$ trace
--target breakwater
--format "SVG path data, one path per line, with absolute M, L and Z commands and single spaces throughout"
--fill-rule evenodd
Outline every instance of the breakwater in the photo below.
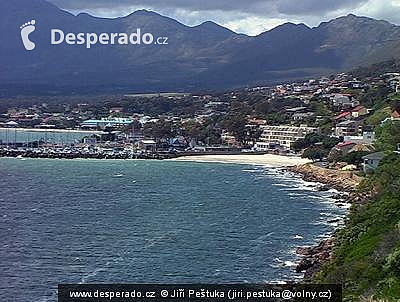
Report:
M 52 149 L 34 149 L 30 150 L 16 149 L 10 149 L 4 148 L 0 150 L 0 157 L 15 157 L 38 158 L 68 159 L 75 159 L 79 158 L 84 159 L 164 159 L 173 158 L 174 154 L 162 153 L 129 152 L 103 151 L 104 150 L 92 151 L 87 151 L 83 149 L 71 149 L 67 150 L 63 149 L 62 150 Z

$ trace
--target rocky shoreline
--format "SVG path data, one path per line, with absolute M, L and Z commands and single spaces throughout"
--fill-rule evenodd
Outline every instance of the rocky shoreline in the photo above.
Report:
M 314 181 L 322 183 L 327 185 L 332 188 L 342 191 L 350 192 L 354 191 L 356 186 L 360 183 L 361 177 L 355 175 L 354 172 L 348 171 L 344 171 L 324 168 L 311 164 L 307 164 L 305 165 L 298 165 L 286 168 L 287 170 L 302 175 L 303 179 L 307 181 Z
M 302 176 L 305 181 L 320 182 L 318 183 L 324 184 L 318 188 L 322 191 L 327 190 L 332 188 L 342 192 L 333 198 L 345 200 L 348 203 L 364 203 L 371 199 L 373 194 L 366 194 L 364 191 L 362 194 L 357 191 L 358 186 L 362 180 L 362 177 L 358 176 L 352 171 L 344 171 L 319 167 L 312 164 L 306 164 L 304 165 L 299 165 L 287 167 L 286 170 Z
M 363 177 L 354 174 L 354 172 L 329 169 L 316 166 L 312 164 L 304 164 L 285 168 L 286 170 L 296 174 L 300 174 L 305 181 L 319 182 L 323 185 L 318 188 L 322 191 L 328 190 L 332 188 L 338 190 L 340 193 L 333 197 L 340 202 L 353 203 L 363 203 L 371 199 L 372 194 L 361 194 L 357 192 L 357 188 Z M 318 245 L 310 247 L 301 247 L 297 248 L 296 253 L 302 257 L 301 261 L 296 267 L 296 272 L 304 272 L 304 278 L 309 281 L 319 270 L 324 263 L 329 262 L 332 258 L 335 241 L 335 236 L 333 233 L 332 237 L 321 241 Z
M 334 238 L 329 238 L 320 242 L 317 246 L 309 247 L 298 247 L 295 252 L 303 258 L 296 267 L 296 272 L 301 273 L 299 272 L 304 272 L 304 278 L 307 280 L 311 279 L 318 271 L 321 268 L 322 264 L 327 262 L 331 259 L 333 250 L 334 242 Z

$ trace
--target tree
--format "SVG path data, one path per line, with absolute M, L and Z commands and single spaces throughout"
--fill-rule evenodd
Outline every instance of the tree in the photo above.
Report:
M 267 122 L 268 125 L 277 125 L 288 124 L 290 121 L 290 119 L 288 115 L 283 113 L 278 113 L 274 112 L 276 113 L 270 113 L 265 116 L 265 118 Z
M 292 144 L 292 148 L 296 151 L 300 151 L 308 147 L 309 147 L 309 143 L 307 139 L 305 138 L 301 138 L 297 140 Z
M 375 144 L 379 150 L 386 151 L 393 151 L 397 149 L 397 146 L 400 142 L 400 121 L 387 121 L 381 126 L 376 129 L 376 133 L 377 139 Z
M 167 139 L 171 138 L 175 136 L 172 123 L 164 120 L 158 120 L 160 121 L 150 123 L 146 123 L 143 128 L 143 132 L 146 137 L 152 137 L 158 139 Z
M 351 164 L 358 165 L 362 163 L 363 161 L 362 157 L 370 153 L 371 152 L 365 151 L 355 151 L 347 154 L 341 158 L 340 157 L 340 161 L 347 162 L 345 163 Z
M 322 149 L 327 149 L 327 152 L 337 144 L 341 141 L 337 138 L 326 135 L 315 133 L 310 133 L 305 136 L 305 138 L 298 139 L 298 140 L 294 142 L 293 146 L 294 150 L 299 151 L 309 147 L 314 146 L 318 144 L 322 145 Z
M 320 147 L 310 147 L 305 150 L 302 155 L 302 158 L 306 158 L 310 159 L 314 161 L 318 159 L 320 160 L 327 156 L 328 152 L 328 151 Z
M 228 115 L 224 121 L 224 125 L 227 130 L 233 134 L 238 141 L 244 144 L 246 144 L 247 132 L 246 126 L 247 122 L 247 120 L 244 115 L 240 114 L 241 115 Z

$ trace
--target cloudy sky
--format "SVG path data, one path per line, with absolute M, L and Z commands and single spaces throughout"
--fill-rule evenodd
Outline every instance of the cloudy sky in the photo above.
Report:
M 320 22 L 351 13 L 386 20 L 395 24 L 400 24 L 400 0 L 48 0 L 59 7 L 75 13 L 84 12 L 103 17 L 114 17 L 123 16 L 139 9 L 148 9 L 173 18 L 187 25 L 192 26 L 210 20 L 229 28 L 237 32 L 255 35 L 285 22 L 304 23 L 310 26 L 317 26 Z

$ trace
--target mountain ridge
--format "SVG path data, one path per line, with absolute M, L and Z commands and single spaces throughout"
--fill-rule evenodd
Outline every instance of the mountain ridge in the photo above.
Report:
M 306 77 L 344 70 L 393 58 L 400 57 L 400 27 L 385 21 L 349 14 L 311 28 L 304 24 L 285 23 L 256 36 L 251 36 L 236 33 L 212 21 L 207 21 L 195 26 L 187 26 L 172 18 L 148 10 L 138 10 L 124 17 L 110 18 L 99 18 L 86 13 L 75 15 L 60 9 L 45 0 L 16 0 L 0 3 L 0 34 L 8 43 L 0 46 L 0 88 L 3 93 L 15 93 L 8 88 L 14 85 L 30 88 L 44 84 L 57 90 L 78 93 L 85 90 L 136 92 L 170 90 L 182 91 L 208 89 L 222 89 L 255 85 Z M 81 45 L 50 45 L 50 31 L 54 28 L 62 29 L 65 33 L 134 33 L 139 27 L 142 33 L 152 33 L 155 39 L 168 36 L 168 45 L 93 45 L 90 50 Z M 28 36 L 37 44 L 33 51 L 25 51 L 20 36 L 20 24 L 36 19 L 36 30 Z

